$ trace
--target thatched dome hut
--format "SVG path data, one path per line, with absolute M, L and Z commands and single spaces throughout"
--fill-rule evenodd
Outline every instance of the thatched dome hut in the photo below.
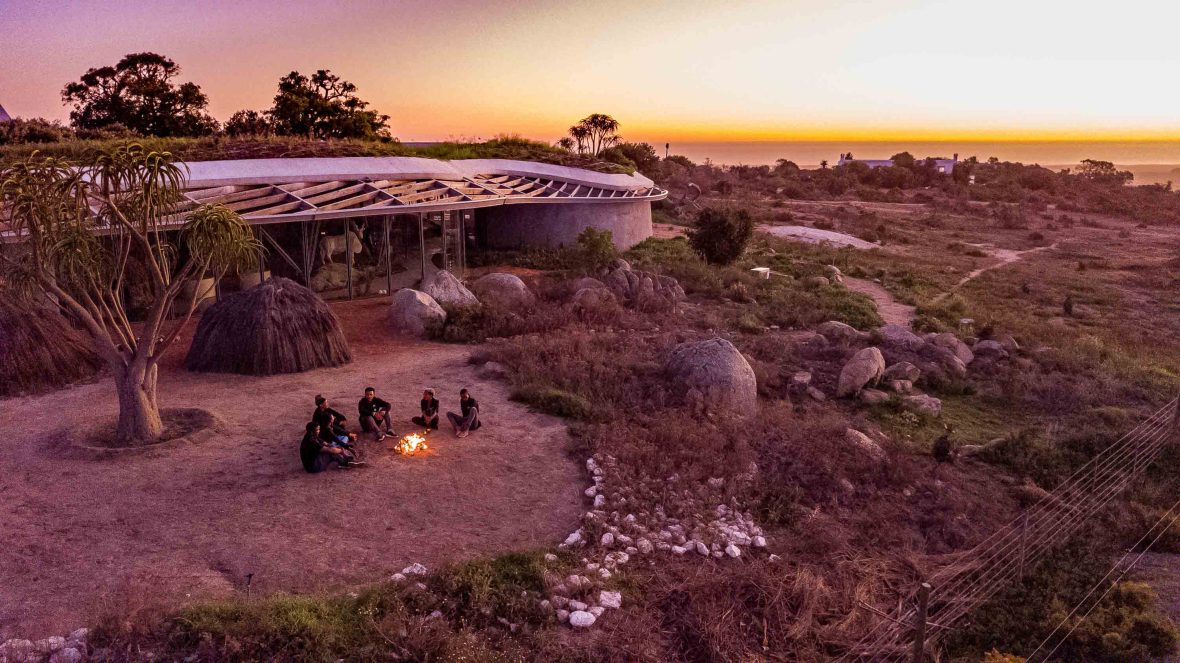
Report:
M 185 363 L 190 371 L 237 373 L 259 375 L 301 372 L 317 368 L 337 366 L 350 362 L 352 357 L 340 323 L 332 311 L 313 291 L 286 278 L 274 277 L 254 287 L 227 296 L 213 305 L 202 315 Z
M 0 398 L 47 390 L 89 378 L 97 373 L 102 364 L 89 337 L 74 327 L 56 310 L 49 306 L 34 304 L 22 307 L 0 298 L 0 376 Z

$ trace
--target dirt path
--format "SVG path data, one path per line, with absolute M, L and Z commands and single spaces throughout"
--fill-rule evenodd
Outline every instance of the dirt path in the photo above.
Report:
M 879 284 L 868 280 L 843 276 L 844 285 L 849 289 L 868 296 L 873 300 L 877 307 L 880 316 L 885 324 L 895 324 L 910 327 L 915 316 L 915 307 L 896 301 L 890 293 Z
M 581 471 L 563 451 L 569 435 L 562 420 L 534 413 L 508 399 L 506 384 L 479 379 L 466 361 L 470 347 L 393 341 L 382 331 L 382 300 L 341 304 L 350 338 L 370 339 L 352 346 L 357 359 L 350 366 L 268 378 L 187 373 L 176 368 L 185 351 L 180 347 L 161 376 L 161 402 L 167 407 L 198 407 L 212 412 L 221 422 L 213 439 L 173 445 L 112 460 L 95 460 L 54 444 L 63 429 L 84 429 L 115 414 L 116 403 L 109 379 L 40 396 L 0 401 L 0 467 L 0 640 L 17 634 L 34 639 L 80 627 L 105 601 L 129 607 L 159 601 L 170 604 L 243 591 L 250 577 L 253 592 L 338 588 L 378 580 L 416 560 L 428 565 L 511 549 L 553 545 L 574 529 L 581 511 Z M 355 420 L 356 401 L 367 384 L 394 405 L 398 432 L 406 433 L 423 385 L 437 387 L 444 411 L 457 408 L 457 389 L 467 385 L 482 404 L 486 426 L 462 441 L 447 431 L 431 435 L 432 454 L 424 457 L 400 457 L 388 450 L 390 443 L 365 442 L 371 463 L 367 468 L 310 475 L 302 470 L 296 448 L 315 393 L 324 393 L 338 409 Z
M 985 272 L 1010 264 L 1029 254 L 1056 248 L 1057 243 L 1054 244 L 1021 251 L 1009 249 L 990 248 L 992 257 L 997 258 L 997 262 L 981 267 L 970 272 L 956 283 L 946 292 L 939 294 L 931 301 L 936 304 Z

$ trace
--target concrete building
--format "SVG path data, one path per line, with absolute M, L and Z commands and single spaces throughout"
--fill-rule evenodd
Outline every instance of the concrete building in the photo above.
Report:
M 887 167 L 895 165 L 892 159 L 871 160 L 861 159 L 853 159 L 851 153 L 847 154 L 841 154 L 837 165 L 842 166 L 854 163 L 860 163 L 872 168 Z M 951 175 L 958 161 L 958 154 L 954 154 L 952 159 L 945 159 L 939 158 L 931 159 L 937 172 Z M 916 162 L 925 161 L 921 159 L 915 159 Z
M 188 212 L 202 204 L 219 204 L 234 210 L 253 226 L 267 250 L 256 272 L 241 274 L 224 286 L 232 289 L 250 286 L 271 273 L 302 281 L 328 299 L 380 294 L 415 285 L 431 269 L 446 269 L 461 276 L 467 268 L 469 251 L 571 245 L 586 227 L 610 231 L 618 248 L 627 249 L 652 235 L 651 202 L 665 198 L 667 193 L 641 174 L 610 174 L 543 163 L 493 159 L 443 161 L 416 157 L 345 157 L 260 159 L 190 162 L 182 165 L 187 174 L 180 209 L 172 224 L 179 229 Z

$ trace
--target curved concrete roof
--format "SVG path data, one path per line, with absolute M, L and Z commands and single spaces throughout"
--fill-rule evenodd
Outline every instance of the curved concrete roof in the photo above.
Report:
M 393 179 L 417 180 L 422 179 L 451 180 L 483 175 L 508 175 L 524 177 L 541 177 L 605 188 L 624 190 L 653 187 L 654 183 L 642 174 L 611 174 L 547 163 L 501 159 L 476 159 L 447 161 L 417 157 L 328 157 L 324 158 L 278 158 L 184 162 L 188 172 L 188 188 L 203 188 L 227 185 L 262 184 L 277 184 L 294 181 L 313 182 L 336 180 Z
M 660 200 L 668 194 L 641 174 L 609 174 L 545 163 L 497 159 L 481 159 L 446 161 L 414 157 L 343 157 L 335 158 L 289 158 L 186 162 L 187 175 L 184 211 L 202 204 L 221 204 L 233 209 L 253 224 L 463 209 L 509 204 L 615 203 Z

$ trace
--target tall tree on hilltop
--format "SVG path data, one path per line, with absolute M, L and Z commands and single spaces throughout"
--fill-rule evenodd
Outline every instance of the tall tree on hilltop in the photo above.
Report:
M 276 134 L 303 136 L 311 138 L 360 138 L 365 139 L 390 138 L 387 123 L 389 116 L 368 109 L 369 104 L 356 96 L 357 86 L 325 70 L 319 70 L 310 77 L 294 71 L 280 79 L 273 107 L 268 113 Z
M 158 363 L 207 293 L 197 293 L 193 284 L 208 276 L 219 278 L 229 269 L 256 262 L 261 247 L 248 225 L 234 212 L 221 206 L 202 206 L 182 214 L 182 171 L 168 152 L 154 152 L 134 143 L 91 155 L 82 163 L 34 154 L 0 171 L 0 198 L 16 241 L 0 246 L 0 278 L 19 291 L 42 295 L 87 332 L 114 377 L 119 404 L 116 438 L 127 445 L 157 440 L 162 431 L 156 391 Z M 142 272 L 149 307 L 143 323 L 131 325 L 125 293 L 131 275 Z M 164 225 L 180 230 L 170 237 Z M 185 286 L 194 291 L 190 300 Z
M 72 125 L 77 129 L 100 129 L 113 126 L 123 126 L 141 135 L 156 136 L 197 136 L 211 134 L 217 130 L 217 122 L 206 112 L 208 99 L 199 86 L 191 82 L 175 84 L 174 80 L 180 73 L 180 68 L 173 60 L 155 53 L 145 52 L 126 55 L 115 65 L 89 69 L 78 81 L 67 84 L 62 92 L 63 103 L 73 106 L 70 115 Z
M 569 129 L 569 133 L 578 145 L 578 153 L 593 156 L 597 156 L 605 149 L 616 145 L 620 139 L 617 134 L 620 124 L 612 117 L 606 114 L 596 113 L 585 117 Z

